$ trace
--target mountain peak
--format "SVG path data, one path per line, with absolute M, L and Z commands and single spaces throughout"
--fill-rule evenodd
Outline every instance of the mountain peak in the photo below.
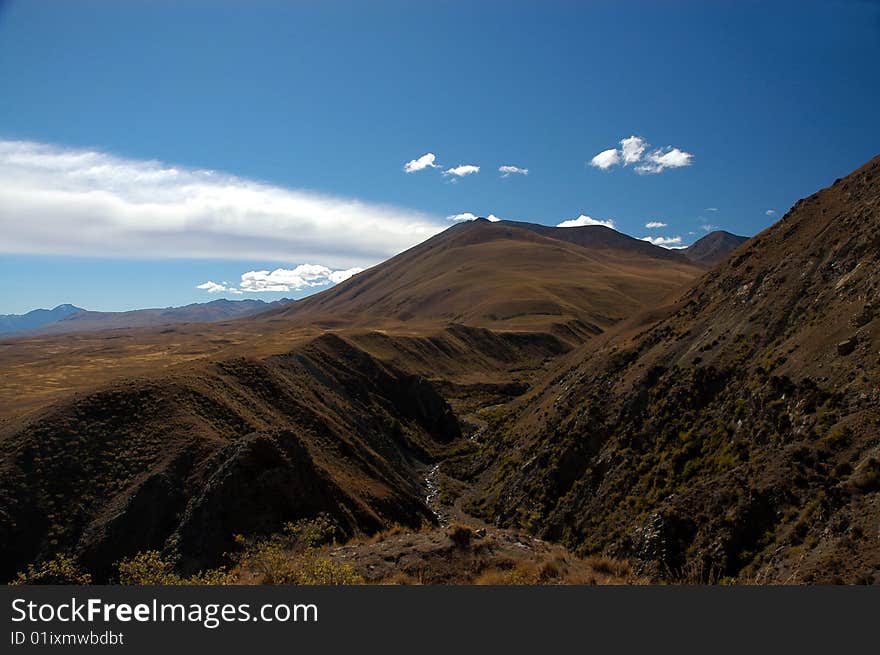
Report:
M 689 260 L 704 266 L 713 267 L 726 259 L 734 250 L 747 241 L 748 237 L 738 235 L 722 230 L 715 230 L 702 237 L 686 248 L 681 251 Z
M 515 221 L 475 220 L 450 227 L 424 242 L 331 288 L 275 312 L 301 321 L 344 320 L 347 325 L 440 324 L 455 323 L 497 329 L 534 330 L 549 323 L 591 325 L 593 332 L 605 329 L 697 277 L 703 270 L 676 253 L 601 226 L 593 228 L 562 228 Z M 596 292 L 584 292 L 593 285 Z

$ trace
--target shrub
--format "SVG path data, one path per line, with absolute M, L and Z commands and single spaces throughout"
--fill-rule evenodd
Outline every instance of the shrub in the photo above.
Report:
M 241 537 L 236 540 L 245 547 L 239 558 L 239 566 L 257 575 L 264 584 L 304 585 L 343 585 L 364 583 L 351 565 L 334 561 L 321 551 L 320 547 L 333 541 L 338 532 L 335 522 L 324 513 L 317 517 L 286 524 L 283 534 L 250 542 Z
M 456 524 L 450 528 L 448 535 L 455 545 L 461 548 L 465 548 L 470 544 L 473 533 L 471 528 L 467 526 Z
M 361 584 L 365 581 L 355 570 L 353 566 L 349 564 L 336 562 L 328 558 L 316 557 L 300 557 L 298 561 L 299 567 L 295 575 L 285 584 L 308 585 L 346 585 Z
M 293 547 L 316 547 L 332 542 L 339 531 L 337 525 L 329 515 L 322 513 L 312 519 L 305 519 L 295 522 L 285 523 L 284 534 L 291 542 Z
M 848 426 L 844 426 L 839 423 L 829 429 L 822 441 L 823 445 L 830 450 L 834 451 L 846 445 L 849 441 L 851 437 L 851 431 Z
M 179 584 L 180 578 L 174 571 L 174 561 L 165 558 L 157 551 L 147 551 L 136 555 L 131 558 L 120 561 L 117 565 L 120 585 L 170 585 Z
M 146 551 L 124 560 L 117 564 L 120 585 L 143 586 L 217 585 L 233 584 L 234 579 L 233 575 L 223 569 L 213 569 L 187 577 L 181 576 L 175 572 L 177 557 L 164 557 L 157 551 Z
M 80 569 L 73 557 L 63 554 L 57 554 L 53 559 L 45 561 L 37 566 L 29 565 L 26 572 L 20 572 L 11 585 L 91 585 L 91 575 Z
M 240 566 L 258 576 L 263 584 L 282 585 L 342 585 L 363 583 L 363 579 L 355 571 L 352 565 L 333 561 L 318 549 L 310 546 L 295 551 L 290 549 L 279 539 L 268 539 L 251 544 L 240 557 Z

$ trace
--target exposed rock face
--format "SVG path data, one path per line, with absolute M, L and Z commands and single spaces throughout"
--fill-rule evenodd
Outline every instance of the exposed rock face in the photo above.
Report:
M 678 311 L 635 337 L 624 335 L 573 352 L 555 377 L 525 400 L 515 416 L 496 436 L 498 463 L 473 507 L 502 526 L 521 525 L 580 549 L 640 557 L 644 567 L 677 578 L 707 581 L 733 575 L 745 580 L 788 582 L 872 580 L 880 569 L 880 500 L 870 483 L 854 483 L 855 471 L 870 471 L 880 432 L 880 321 L 863 310 L 880 298 L 880 157 L 834 185 L 798 203 L 778 224 L 752 239 L 683 296 Z
M 844 356 L 851 354 L 855 349 L 858 342 L 856 338 L 851 338 L 840 342 L 837 345 L 837 351 L 839 355 Z

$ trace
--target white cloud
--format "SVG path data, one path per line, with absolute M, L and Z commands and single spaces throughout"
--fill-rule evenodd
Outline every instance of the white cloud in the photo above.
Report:
M 303 264 L 291 269 L 278 268 L 272 271 L 265 270 L 245 272 L 241 276 L 240 288 L 247 292 L 277 292 L 296 291 L 311 287 L 316 287 L 339 283 L 362 271 L 360 267 L 343 270 L 334 270 L 322 265 L 308 264 Z
M 210 294 L 226 292 L 228 289 L 228 287 L 222 284 L 216 283 L 212 281 L 208 281 L 195 287 L 198 289 L 206 290 Z
M 667 224 L 663 222 L 657 221 L 651 221 L 645 224 L 645 228 L 653 229 L 667 227 Z
M 325 286 L 331 284 L 337 284 L 364 270 L 359 267 L 343 270 L 334 270 L 326 266 L 311 264 L 303 264 L 291 269 L 278 268 L 272 271 L 267 270 L 251 271 L 242 274 L 240 284 L 238 288 L 230 286 L 226 282 L 220 284 L 209 281 L 199 285 L 195 288 L 206 290 L 210 294 L 226 292 L 239 295 L 245 292 L 259 293 L 264 292 L 282 292 L 297 291 L 307 288 Z
M 479 173 L 480 167 L 475 165 L 467 164 L 447 169 L 443 174 L 448 176 L 449 175 L 458 177 L 462 177 L 473 174 Z
M 601 152 L 593 157 L 591 160 L 590 165 L 599 169 L 606 170 L 612 166 L 619 164 L 621 160 L 620 152 L 616 149 L 610 149 Z
M 645 162 L 636 167 L 636 171 L 640 173 L 653 174 L 659 173 L 668 168 L 677 168 L 691 165 L 693 155 L 673 147 L 666 148 L 653 151 L 645 157 Z
M 641 239 L 643 240 L 652 243 L 653 245 L 670 248 L 678 246 L 682 243 L 682 237 L 678 236 L 672 237 L 661 237 L 663 236 L 656 237 L 646 236 Z
M 704 211 L 711 212 L 717 212 L 718 210 L 718 208 L 714 207 L 709 207 L 704 209 Z
M 566 220 L 556 225 L 556 227 L 568 228 L 569 227 L 578 227 L 595 225 L 607 227 L 613 229 L 615 228 L 614 221 L 610 219 L 606 220 L 599 220 L 582 214 L 575 219 Z
M 504 178 L 508 177 L 512 174 L 528 175 L 529 171 L 527 168 L 521 168 L 516 166 L 510 165 L 501 165 L 498 170 L 502 174 L 501 177 Z
M 676 147 L 668 146 L 645 153 L 649 146 L 648 142 L 641 137 L 631 136 L 620 140 L 621 149 L 610 149 L 601 152 L 592 158 L 590 165 L 605 170 L 616 165 L 626 166 L 642 162 L 634 169 L 641 174 L 659 173 L 667 169 L 687 166 L 692 163 L 693 155 Z
M 429 152 L 418 158 L 407 162 L 404 166 L 404 171 L 407 173 L 413 173 L 428 168 L 439 168 L 439 165 L 435 164 L 436 157 L 435 154 Z
M 149 258 L 202 258 L 274 261 L 325 261 L 341 268 L 371 265 L 424 240 L 444 228 L 442 220 L 419 212 L 308 191 L 284 188 L 209 170 L 188 169 L 152 161 L 126 159 L 93 150 L 73 149 L 37 143 L 0 141 L 0 252 L 10 253 Z
M 771 209 L 769 209 L 765 211 L 765 215 L 770 216 L 774 216 L 776 213 L 776 211 Z
M 620 140 L 623 165 L 631 164 L 639 161 L 647 147 L 647 143 L 643 138 L 635 136 L 631 136 Z
M 718 226 L 711 224 L 703 224 L 705 225 L 701 225 L 701 230 L 702 229 L 707 232 L 710 232 L 715 230 L 719 227 Z
M 461 221 L 471 221 L 475 220 L 480 217 L 470 212 L 465 212 L 463 213 L 447 216 L 447 220 L 458 222 Z M 497 222 L 501 220 L 493 214 L 489 214 L 489 215 L 485 217 L 488 221 L 493 222 Z

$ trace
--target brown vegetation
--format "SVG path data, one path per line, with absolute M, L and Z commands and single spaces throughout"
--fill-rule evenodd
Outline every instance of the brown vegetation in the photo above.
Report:
M 612 334 L 566 356 L 556 371 L 487 437 L 482 460 L 494 462 L 466 506 L 487 520 L 508 526 L 521 526 L 584 552 L 605 552 L 638 559 L 643 570 L 675 580 L 762 582 L 870 582 L 880 580 L 880 504 L 875 477 L 880 429 L 880 312 L 875 311 L 880 293 L 880 159 L 875 160 L 831 187 L 798 203 L 777 224 L 751 240 L 686 293 L 675 312 L 644 330 Z M 838 343 L 856 344 L 842 352 Z
M 414 526 L 437 520 L 424 503 L 422 468 L 463 448 L 458 417 L 522 394 L 552 360 L 695 276 L 699 270 L 679 256 L 601 228 L 562 230 L 482 222 L 457 227 L 394 259 L 279 314 L 226 323 L 179 325 L 172 330 L 130 330 L 0 342 L 0 471 L 0 539 L 6 576 L 60 552 L 72 552 L 100 581 L 112 578 L 114 562 L 152 551 L 174 558 L 176 575 L 186 577 L 219 564 L 236 532 L 264 539 L 282 522 L 326 511 L 347 535 L 376 532 L 395 524 Z M 516 298 L 517 308 L 501 306 Z
M 779 223 L 735 250 L 732 256 L 683 291 L 704 271 L 685 257 L 601 228 L 560 229 L 505 222 L 460 225 L 313 298 L 251 320 L 179 326 L 172 334 L 146 330 L 0 341 L 0 541 L 6 579 L 23 570 L 22 581 L 93 579 L 162 584 L 171 582 L 579 584 L 656 581 L 695 583 L 872 582 L 878 578 L 880 382 L 880 159 L 797 205 Z M 334 533 L 315 543 L 297 520 L 328 516 Z M 707 252 L 722 252 L 729 240 L 722 239 Z

